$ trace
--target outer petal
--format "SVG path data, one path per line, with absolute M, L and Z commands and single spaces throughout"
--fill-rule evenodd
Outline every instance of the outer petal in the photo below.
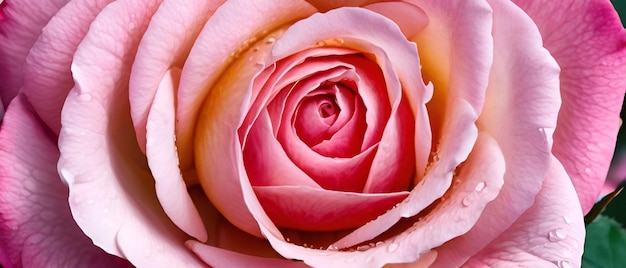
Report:
M 174 69 L 166 73 L 162 82 L 159 86 L 149 113 L 146 128 L 146 155 L 148 159 L 148 164 L 155 181 L 155 188 L 157 196 L 165 212 L 175 224 L 188 234 L 202 241 L 206 241 L 207 233 L 198 212 L 191 199 L 179 168 L 179 160 L 176 152 L 174 131 L 175 119 L 175 105 L 174 101 L 175 89 L 180 73 L 180 69 Z
M 509 226 L 532 205 L 533 200 L 539 191 L 550 161 L 550 134 L 554 128 L 559 105 L 558 82 L 558 66 L 542 46 L 540 35 L 533 23 L 520 9 L 508 1 L 489 1 L 494 10 L 493 34 L 494 38 L 494 61 L 486 96 L 485 105 L 477 123 L 480 130 L 489 132 L 499 143 L 504 155 L 506 166 L 505 183 L 498 197 L 488 205 L 476 226 L 465 235 L 446 244 L 438 250 L 440 256 L 448 256 L 437 260 L 434 267 L 457 267 L 486 245 Z
M 579 267 L 584 247 L 583 247 L 585 232 L 581 208 L 577 206 L 578 200 L 570 178 L 563 167 L 554 157 L 550 169 L 547 174 L 541 189 L 532 207 L 528 210 L 509 228 L 504 232 L 486 248 L 470 259 L 465 265 L 469 267 L 510 267 L 514 266 L 535 267 L 552 267 L 556 265 L 561 268 L 572 267 Z
M 59 177 L 56 168 L 56 162 L 59 156 L 55 135 L 49 131 L 36 115 L 23 95 L 19 95 L 11 104 L 0 131 L 0 263 L 6 267 L 132 267 L 126 261 L 107 254 L 92 244 L 78 227 L 72 218 L 67 201 L 68 190 Z
M 222 4 L 224 0 L 187 0 L 183 1 L 177 0 L 163 2 L 155 14 L 150 25 L 143 36 L 133 64 L 129 93 L 131 104 L 131 113 L 139 145 L 145 152 L 147 118 L 150 107 L 160 82 L 165 75 L 167 70 L 173 68 L 181 68 L 190 50 L 202 27 L 218 7 Z M 183 169 L 188 167 L 192 160 L 184 158 L 182 165 Z
M 23 91 L 42 120 L 57 134 L 61 127 L 60 120 L 62 107 L 68 93 L 74 85 L 70 68 L 74 52 L 87 32 L 91 23 L 99 12 L 113 0 L 74 0 L 65 5 L 50 21 L 43 30 L 40 37 L 36 41 L 25 60 L 24 71 Z
M 12 98 L 16 96 L 22 85 L 23 64 L 24 60 L 32 46 L 39 36 L 42 29 L 60 8 L 68 2 L 68 0 L 55 0 L 42 2 L 37 0 L 27 0 L 18 2 L 8 2 L 2 8 L 5 17 L 0 24 L 0 81 L 0 98 L 3 102 L 3 106 L 7 107 Z
M 601 189 L 606 176 L 619 128 L 619 114 L 626 89 L 626 33 L 611 3 L 605 0 L 570 1 L 526 0 L 513 0 L 526 11 L 538 26 L 544 41 L 545 47 L 549 50 L 561 67 L 561 97 L 563 102 L 554 136 L 554 144 L 553 153 L 563 164 L 573 182 L 585 213 L 591 208 Z
M 102 11 L 91 26 L 89 32 L 77 50 L 72 67 L 76 85 L 68 96 L 62 114 L 62 127 L 59 139 L 59 146 L 61 154 L 58 166 L 60 174 L 70 187 L 69 203 L 76 222 L 93 241 L 108 252 L 122 256 L 138 266 L 185 266 L 198 267 L 203 264 L 184 247 L 184 241 L 190 239 L 174 225 L 161 209 L 155 195 L 154 182 L 149 174 L 145 159 L 138 146 L 133 131 L 128 100 L 128 78 L 132 61 L 141 36 L 160 2 L 149 0 L 114 1 Z M 134 29 L 127 26 L 134 25 Z

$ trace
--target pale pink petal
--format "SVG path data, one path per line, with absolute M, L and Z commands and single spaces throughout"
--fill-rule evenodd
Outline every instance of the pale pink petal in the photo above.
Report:
M 395 22 L 400 28 L 402 32 L 407 38 L 412 37 L 424 29 L 428 24 L 428 17 L 424 11 L 417 6 L 406 2 L 398 1 L 391 1 L 389 2 L 380 2 L 367 5 L 363 7 L 387 17 Z
M 545 46 L 556 60 L 561 68 L 560 83 L 562 103 L 555 132 L 553 153 L 563 164 L 573 182 L 585 213 L 592 207 L 602 187 L 614 149 L 619 123 L 619 115 L 626 89 L 626 33 L 612 4 L 607 0 L 571 1 L 539 1 L 515 0 L 514 2 L 524 9 L 538 26 Z
M 70 189 L 69 201 L 75 220 L 87 236 L 106 251 L 125 258 L 135 265 L 141 267 L 170 266 L 201 267 L 201 262 L 183 244 L 190 238 L 175 226 L 163 211 L 157 199 L 152 178 L 144 156 L 138 146 L 133 130 L 128 99 L 128 79 L 132 61 L 142 33 L 147 28 L 149 20 L 159 5 L 160 1 L 113 1 L 104 9 L 92 24 L 88 33 L 76 52 L 72 68 L 76 84 L 68 96 L 62 114 L 62 127 L 59 139 L 60 159 L 58 165 L 59 171 Z M 135 28 L 128 28 L 132 24 Z
M 284 267 L 289 268 L 294 267 L 309 267 L 302 262 L 275 258 L 265 258 L 247 255 L 225 250 L 200 243 L 196 241 L 191 240 L 186 242 L 186 246 L 205 262 L 213 267 L 255 267 L 264 268 Z
M 447 258 L 438 258 L 435 267 L 450 267 L 459 266 L 468 258 L 486 245 L 509 226 L 526 210 L 532 205 L 534 198 L 539 191 L 545 174 L 549 166 L 550 152 L 550 137 L 555 125 L 559 104 L 558 81 L 558 67 L 547 51 L 542 47 L 541 38 L 534 24 L 519 8 L 507 1 L 490 1 L 494 11 L 494 24 L 493 29 L 495 57 L 484 107 L 477 124 L 480 130 L 490 133 L 501 146 L 507 169 L 504 186 L 498 198 L 489 204 L 481 218 L 473 229 L 462 237 L 438 249 L 440 255 Z
M 557 159 L 553 157 L 551 166 L 547 173 L 541 190 L 535 199 L 533 206 L 529 209 L 511 226 L 481 251 L 470 259 L 464 266 L 471 267 L 509 267 L 513 266 L 536 267 L 579 267 L 584 247 L 585 231 L 583 216 L 574 187 L 566 171 Z
M 75 0 L 70 2 L 62 8 L 58 12 L 43 29 L 41 35 L 34 44 L 25 60 L 24 71 L 23 92 L 44 122 L 57 134 L 61 128 L 60 121 L 62 107 L 66 97 L 74 84 L 70 68 L 75 50 L 86 34 L 91 23 L 99 12 L 113 0 L 91 0 L 87 1 Z
M 199 212 L 202 218 L 209 236 L 205 244 L 218 248 L 254 256 L 265 257 L 280 257 L 280 255 L 274 251 L 268 241 L 264 238 L 257 237 L 245 232 L 231 224 L 227 219 L 223 217 L 206 196 L 200 186 L 195 186 L 188 189 L 195 205 L 202 208 Z
M 306 17 L 316 11 L 308 4 L 300 0 L 289 0 L 273 1 L 260 3 L 248 0 L 234 0 L 225 2 L 215 13 L 207 23 L 196 40 L 183 69 L 178 95 L 176 135 L 180 159 L 191 158 L 193 154 L 194 132 L 198 115 L 207 95 L 214 85 L 223 75 L 224 69 L 238 57 L 243 49 L 258 41 L 262 44 L 268 43 L 272 46 L 275 38 L 271 36 L 264 36 L 270 31 L 278 28 L 289 22 Z M 249 55 L 247 59 L 254 55 Z
M 254 191 L 265 211 L 275 224 L 280 227 L 309 231 L 332 231 L 357 227 L 371 220 L 382 214 L 401 201 L 407 196 L 408 192 L 402 192 L 379 194 L 368 194 L 348 192 L 332 191 L 302 186 L 255 186 Z
M 455 98 L 461 99 L 471 105 L 475 114 L 479 115 L 482 108 L 490 70 L 493 58 L 493 40 L 491 35 L 492 21 L 491 9 L 486 1 L 476 0 L 463 1 L 447 0 L 432 1 L 426 0 L 406 0 L 422 9 L 428 16 L 429 22 L 425 29 L 409 39 L 418 44 L 418 51 L 420 58 L 421 70 L 425 81 L 430 81 L 434 86 L 434 95 L 427 105 L 432 133 L 433 147 L 445 143 L 448 138 L 443 126 L 449 116 L 450 110 L 455 108 Z M 416 132 L 419 136 L 423 130 L 416 128 Z
M 0 137 L 0 205 L 0 261 L 4 267 L 132 267 L 129 263 L 117 257 L 109 255 L 91 243 L 74 222 L 67 202 L 68 190 L 59 177 L 56 166 L 59 154 L 56 144 L 56 136 L 48 130 L 22 95 L 18 95 L 12 102 L 3 121 Z
M 23 68 L 24 60 L 35 42 L 41 33 L 42 29 L 48 22 L 69 0 L 55 0 L 42 2 L 37 0 L 26 0 L 17 2 L 8 1 L 1 7 L 5 18 L 0 23 L 0 67 L 0 98 L 5 109 L 21 88 L 23 83 Z
M 204 225 L 187 191 L 187 186 L 180 172 L 178 156 L 176 151 L 174 130 L 175 120 L 175 88 L 180 77 L 180 68 L 167 71 L 157 91 L 149 113 L 146 128 L 146 155 L 150 169 L 155 181 L 156 194 L 165 212 L 176 225 L 188 234 L 201 241 L 206 241 L 207 235 Z
M 150 107 L 160 82 L 168 69 L 175 67 L 182 68 L 189 52 L 202 27 L 215 11 L 224 1 L 220 0 L 207 1 L 203 0 L 165 0 L 155 14 L 140 43 L 133 65 L 130 83 L 129 95 L 131 102 L 131 113 L 139 146 L 145 152 L 147 118 Z M 192 164 L 192 159 L 185 158 L 180 161 L 184 170 Z

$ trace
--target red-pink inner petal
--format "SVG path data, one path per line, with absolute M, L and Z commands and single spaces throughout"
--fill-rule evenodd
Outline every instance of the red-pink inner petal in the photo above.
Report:
M 320 231 L 338 230 L 356 227 L 360 226 L 382 214 L 396 204 L 400 202 L 407 196 L 409 192 L 401 192 L 381 194 L 368 194 L 332 191 L 307 187 L 289 186 L 254 186 L 255 193 L 266 212 L 277 226 L 301 230 Z

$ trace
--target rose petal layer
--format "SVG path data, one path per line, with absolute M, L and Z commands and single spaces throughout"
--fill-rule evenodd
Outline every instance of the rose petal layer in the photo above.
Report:
M 128 262 L 117 257 L 110 255 L 93 245 L 74 222 L 67 202 L 68 190 L 59 177 L 56 166 L 59 154 L 54 133 L 50 132 L 34 111 L 23 95 L 19 95 L 12 102 L 3 121 L 0 138 L 0 210 L 0 263 L 7 267 L 133 267 Z
M 528 14 L 538 26 L 546 47 L 554 57 L 561 68 L 560 83 L 562 103 L 554 136 L 553 153 L 563 164 L 573 182 L 585 213 L 592 207 L 603 185 L 613 152 L 620 120 L 619 115 L 626 89 L 626 33 L 612 4 L 604 0 L 578 1 L 541 1 L 514 0 Z

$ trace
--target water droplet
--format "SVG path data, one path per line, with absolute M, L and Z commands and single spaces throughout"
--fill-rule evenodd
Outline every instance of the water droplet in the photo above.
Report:
M 558 261 L 557 264 L 558 267 L 563 268 L 570 268 L 571 266 L 569 262 L 567 261 Z
M 314 45 L 317 46 L 322 46 L 326 45 L 326 42 L 322 40 L 323 41 L 319 41 Z
M 79 96 L 79 100 L 85 102 L 87 102 L 91 100 L 92 98 L 91 94 L 89 93 L 81 93 Z
M 382 245 L 385 243 L 381 241 L 377 241 L 379 242 L 376 242 L 375 246 L 377 247 Z
M 285 242 L 290 242 L 290 238 L 288 237 L 287 236 L 285 240 L 287 241 Z
M 338 247 L 334 245 L 330 245 L 327 249 L 327 250 L 332 251 L 338 251 Z
M 478 192 L 479 192 L 483 191 L 486 186 L 486 183 L 483 181 L 479 182 L 475 187 L 474 190 Z
M 252 47 L 252 52 L 256 52 L 260 50 L 259 49 L 258 47 L 254 47 L 253 49 Z
M 592 173 L 592 169 L 588 167 L 584 169 L 584 172 L 587 174 L 591 174 Z
M 462 205 L 466 207 L 469 207 L 467 206 L 471 205 L 472 201 L 472 198 L 469 196 L 465 197 L 462 201 Z
M 369 245 L 362 245 L 360 246 L 359 246 L 355 249 L 358 251 L 365 251 L 371 248 Z
M 398 249 L 399 245 L 399 244 L 393 242 L 391 243 L 387 246 L 387 251 L 390 253 L 394 252 Z
M 271 36 L 271 37 L 268 38 L 266 42 L 266 43 L 270 44 L 275 42 L 276 40 L 276 38 Z
M 563 229 L 557 229 L 550 232 L 549 231 L 548 237 L 550 241 L 555 242 L 560 241 L 566 238 L 567 236 L 567 230 Z

